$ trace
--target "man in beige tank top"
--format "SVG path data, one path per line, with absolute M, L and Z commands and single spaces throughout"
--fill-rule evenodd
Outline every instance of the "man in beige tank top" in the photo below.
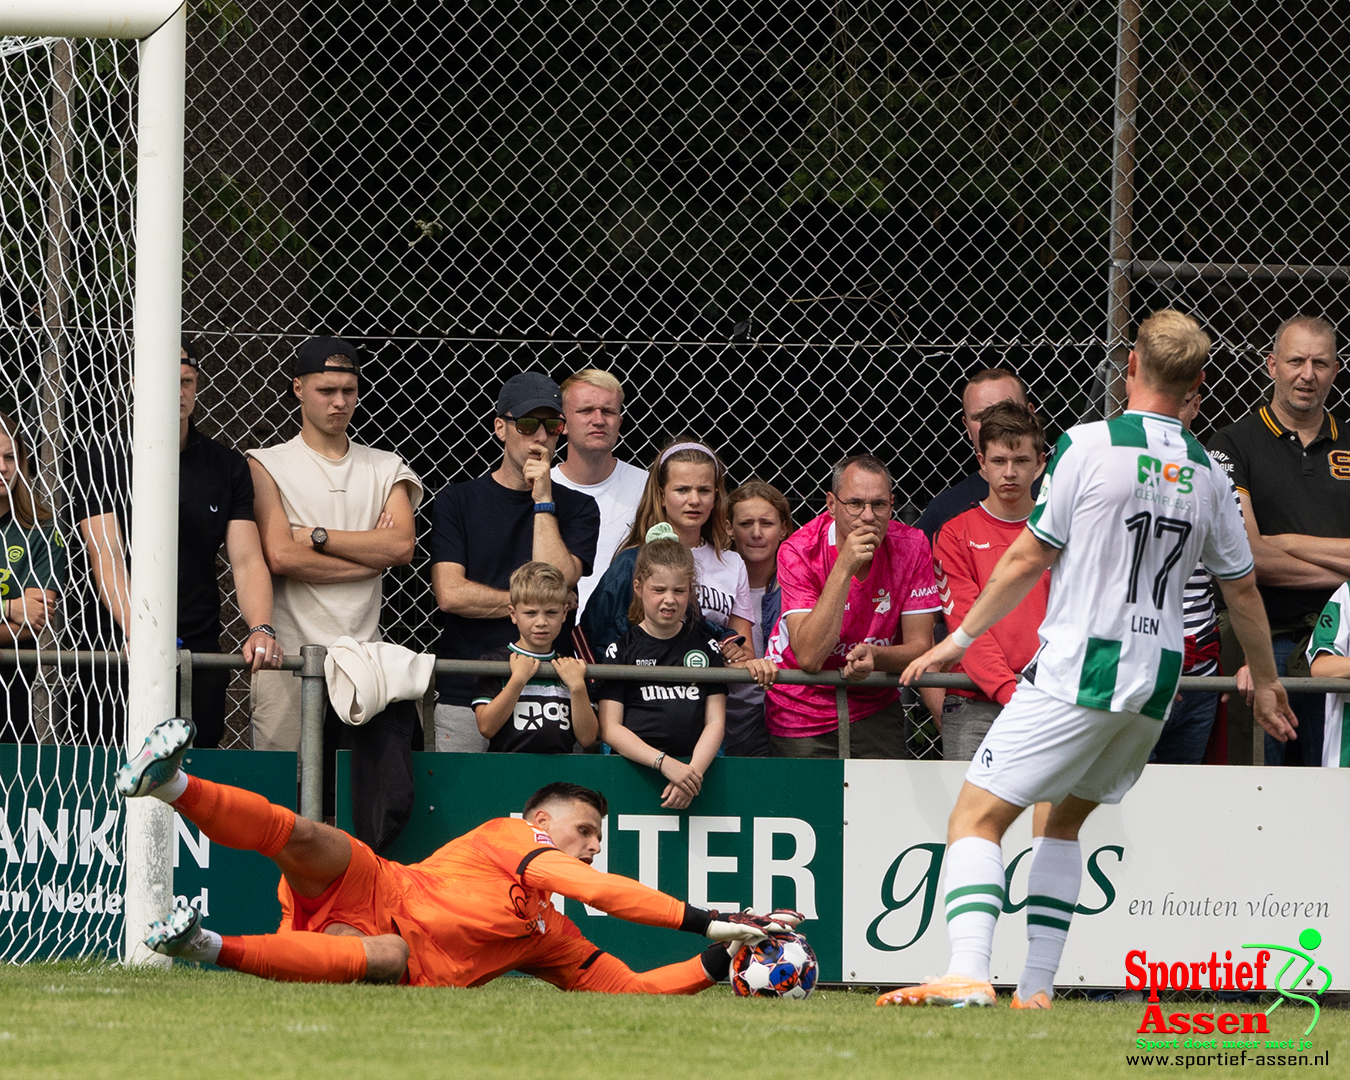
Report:
M 420 481 L 397 454 L 353 443 L 346 434 L 358 397 L 358 365 L 356 347 L 338 338 L 314 338 L 301 345 L 295 359 L 293 389 L 301 410 L 301 433 L 285 443 L 247 452 L 255 490 L 255 514 L 267 562 L 273 576 L 275 630 L 286 655 L 296 655 L 304 644 L 330 645 L 344 634 L 363 642 L 380 641 L 381 575 L 386 568 L 411 563 L 414 551 L 414 510 L 423 495 Z M 300 681 L 289 672 L 259 672 L 253 683 L 253 748 L 298 751 L 300 739 Z

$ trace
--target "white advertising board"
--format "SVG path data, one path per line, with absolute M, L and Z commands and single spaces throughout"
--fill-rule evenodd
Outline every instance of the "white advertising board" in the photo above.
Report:
M 1099 808 L 1082 829 L 1083 883 L 1057 980 L 1059 985 L 1119 987 L 1126 983 L 1126 957 L 1133 949 L 1147 952 L 1147 962 L 1198 963 L 1254 960 L 1251 942 L 1298 950 L 1300 935 L 1311 927 L 1322 936 L 1314 958 L 1332 973 L 1333 989 L 1350 985 L 1350 770 L 1180 766 L 1149 766 L 1120 806 Z M 845 770 L 843 979 L 881 984 L 913 983 L 945 970 L 948 955 L 941 868 L 947 821 L 967 768 L 961 763 L 849 761 Z M 1030 862 L 1031 814 L 1025 812 L 1003 840 L 1005 868 L 1011 869 L 1008 898 L 993 941 L 992 973 L 995 984 L 1016 983 L 1026 954 L 1024 903 Z M 1291 954 L 1275 950 L 1266 986 Z

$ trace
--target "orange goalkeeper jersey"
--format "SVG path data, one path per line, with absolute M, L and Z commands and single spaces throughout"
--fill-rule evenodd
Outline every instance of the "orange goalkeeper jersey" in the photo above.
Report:
M 292 896 L 283 877 L 280 892 L 284 910 L 283 930 L 321 930 L 332 923 L 346 923 L 367 934 L 399 933 L 410 946 L 409 981 L 416 985 L 477 986 L 511 970 L 528 971 L 564 986 L 574 985 L 598 953 L 571 920 L 551 906 L 551 894 L 557 892 L 629 921 L 678 929 L 685 921 L 686 904 L 623 876 L 603 873 L 557 849 L 548 835 L 523 820 L 499 817 L 450 842 L 420 863 L 405 866 L 376 857 L 364 844 L 354 840 L 352 865 L 327 893 L 311 901 Z

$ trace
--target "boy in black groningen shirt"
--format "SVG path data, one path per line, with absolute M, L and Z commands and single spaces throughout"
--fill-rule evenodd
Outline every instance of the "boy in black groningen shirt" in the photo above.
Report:
M 576 658 L 557 656 L 552 648 L 567 616 L 567 583 L 560 570 L 548 563 L 531 560 L 511 573 L 509 615 L 519 632 L 519 642 L 481 655 L 480 660 L 510 662 L 511 674 L 507 680 L 497 676 L 477 678 L 472 704 L 480 733 L 489 740 L 489 752 L 556 754 L 573 752 L 576 745 L 586 748 L 595 742 L 599 724 L 587 692 L 585 664 Z M 561 681 L 534 679 L 541 662 L 551 662 Z

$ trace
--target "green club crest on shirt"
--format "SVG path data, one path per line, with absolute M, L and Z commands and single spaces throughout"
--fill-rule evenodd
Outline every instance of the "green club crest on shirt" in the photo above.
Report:
M 694 649 L 686 653 L 683 659 L 683 666 L 693 668 L 706 668 L 710 666 L 710 660 L 707 654 L 701 650 Z
M 7 556 L 10 562 L 16 562 L 22 560 L 25 554 L 25 550 L 22 546 L 16 545 L 12 545 L 7 548 Z

